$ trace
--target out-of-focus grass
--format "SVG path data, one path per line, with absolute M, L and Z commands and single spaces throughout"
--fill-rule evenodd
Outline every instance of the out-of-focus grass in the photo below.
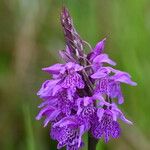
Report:
M 26 136 L 26 141 L 27 145 L 26 149 L 31 150 L 35 150 L 36 148 L 36 146 L 33 133 L 33 125 L 31 121 L 31 119 L 30 108 L 29 110 L 30 106 L 25 106 L 24 104 L 23 111 L 24 117 L 23 115 L 24 119 L 25 129 L 26 133 L 25 138 Z
M 149 115 L 150 97 L 149 87 L 150 79 L 150 50 L 150 41 L 149 43 L 150 35 L 150 0 L 128 0 L 124 1 L 120 0 L 79 0 L 81 1 L 73 0 L 42 0 L 32 0 L 28 1 L 18 0 L 10 1 L 2 0 L 0 3 L 0 86 L 0 109 L 1 111 L 0 115 L 1 119 L 0 130 L 2 136 L 0 138 L 0 145 L 3 150 L 24 149 L 32 150 L 37 149 L 52 150 L 56 150 L 56 143 L 51 141 L 49 137 L 49 129 L 42 128 L 42 122 L 36 122 L 34 118 L 38 111 L 36 107 L 40 101 L 36 94 L 41 84 L 48 76 L 41 72 L 41 68 L 56 62 L 56 61 L 60 61 L 57 54 L 59 50 L 64 48 L 65 44 L 59 20 L 59 15 L 62 5 L 66 4 L 70 11 L 73 17 L 75 25 L 82 38 L 89 42 L 93 46 L 101 39 L 108 35 L 106 46 L 106 52 L 118 63 L 117 68 L 130 72 L 134 80 L 138 82 L 138 87 L 123 86 L 123 92 L 125 96 L 125 101 L 124 105 L 120 107 L 134 123 L 133 127 L 123 127 L 122 136 L 120 140 L 113 140 L 106 145 L 103 141 L 98 142 L 97 150 L 115 149 L 118 150 L 128 149 L 137 150 L 134 144 L 134 133 L 138 130 L 139 135 L 148 143 L 150 135 L 149 125 L 150 121 Z M 133 128 L 134 132 L 129 133 L 125 130 Z M 143 144 L 138 141 L 136 144 L 140 146 Z M 128 141 L 132 133 L 133 138 L 129 141 Z M 20 55 L 23 59 L 18 59 Z M 86 136 L 84 141 L 87 141 Z M 19 68 L 18 66 L 24 66 Z M 136 130 L 134 130 L 135 125 Z

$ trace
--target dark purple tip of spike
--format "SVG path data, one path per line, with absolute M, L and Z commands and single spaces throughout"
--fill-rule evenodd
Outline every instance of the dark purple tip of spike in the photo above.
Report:
M 76 31 L 74 27 L 72 19 L 67 8 L 65 7 L 63 7 L 61 13 L 61 22 L 63 29 L 66 41 L 66 45 L 67 45 L 70 52 L 70 53 L 74 59 L 78 60 L 80 56 L 83 56 L 83 46 L 82 41 L 80 37 Z

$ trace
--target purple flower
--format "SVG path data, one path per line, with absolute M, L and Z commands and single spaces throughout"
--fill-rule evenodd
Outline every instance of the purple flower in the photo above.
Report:
M 57 123 L 53 124 L 52 128 L 51 133 L 52 138 L 57 140 L 59 142 L 57 148 L 59 149 L 65 146 L 66 146 L 68 150 L 76 149 L 77 150 L 83 145 L 82 139 L 82 135 L 87 131 L 87 127 L 86 124 L 84 124 L 82 120 L 80 122 L 80 118 L 79 118 L 76 116 L 71 116 L 69 117 L 65 117 L 59 121 Z
M 84 87 L 84 82 L 81 75 L 78 72 L 84 69 L 83 68 L 83 67 L 78 64 L 76 64 L 72 62 L 69 62 L 65 64 L 56 64 L 52 66 L 45 68 L 43 68 L 43 71 L 47 72 L 54 75 L 53 77 L 59 81 L 59 82 L 56 84 L 60 86 L 57 88 L 61 88 L 59 87 L 70 89 L 74 91 L 75 90 L 77 89 L 75 88 L 83 89 Z
M 98 118 L 97 118 L 96 122 L 94 122 L 92 129 L 92 133 L 95 138 L 99 139 L 103 137 L 105 140 L 105 142 L 108 142 L 111 136 L 113 138 L 118 138 L 120 135 L 121 130 L 120 127 L 119 123 L 117 121 L 118 117 L 119 118 L 124 121 L 124 122 L 128 124 L 132 124 L 132 122 L 126 119 L 122 112 L 117 107 L 114 103 L 111 104 L 107 102 L 103 101 L 102 100 L 99 104 L 100 108 L 98 108 L 97 113 Z
M 60 80 L 46 80 L 42 85 L 40 90 L 38 91 L 37 95 L 41 98 L 45 100 L 52 96 L 53 95 L 53 91 L 57 91 L 59 88 L 57 85 L 59 81 Z
M 57 102 L 57 106 L 59 110 L 60 109 L 62 113 L 68 116 L 68 114 L 69 116 L 74 109 L 74 112 L 77 108 L 76 103 L 76 99 L 77 101 L 78 96 L 75 92 L 73 95 L 70 91 L 70 90 L 63 89 L 63 90 L 58 92 L 55 97 L 56 97 Z
M 92 131 L 93 136 L 97 139 L 105 138 L 104 139 L 106 143 L 110 140 L 110 137 L 115 138 L 119 138 L 121 131 L 119 123 L 115 121 L 113 121 L 112 117 L 109 111 L 106 111 L 103 116 L 101 122 L 96 124 L 97 125 L 93 126 Z
M 94 105 L 94 103 L 95 99 L 92 97 L 83 97 L 85 98 L 81 98 L 77 99 L 77 107 L 78 105 L 77 115 L 79 116 L 83 119 L 91 121 L 94 116 L 95 118 L 96 108 Z
M 51 132 L 51 137 L 53 137 L 53 139 L 58 141 L 58 143 L 57 148 L 60 149 L 65 146 L 70 150 L 71 148 L 78 149 L 79 137 L 79 132 L 78 128 L 76 128 L 72 126 L 68 126 L 66 127 L 52 127 Z
M 94 70 L 96 70 L 103 66 L 104 62 L 105 63 L 115 66 L 116 64 L 114 61 L 109 58 L 107 54 L 103 53 L 105 45 L 106 38 L 103 39 L 103 40 L 98 43 L 92 51 L 92 52 L 87 55 L 87 57 L 90 61 L 91 63 L 92 61 L 92 66 Z
M 132 122 L 126 119 L 122 112 L 121 111 L 117 106 L 115 103 L 111 103 L 104 101 L 100 101 L 98 105 L 99 106 L 101 107 L 99 109 L 98 107 L 97 115 L 99 119 L 100 122 L 102 118 L 102 117 L 105 112 L 106 111 L 110 112 L 112 116 L 113 120 L 113 121 L 117 121 L 118 117 L 119 118 L 126 123 L 132 125 Z
M 125 101 L 124 100 L 121 90 L 121 88 L 120 83 L 124 83 L 134 86 L 137 84 L 131 80 L 131 76 L 128 73 L 116 70 L 110 67 L 101 67 L 99 70 L 92 75 L 90 76 L 94 79 L 99 79 L 99 82 L 98 80 L 97 85 L 95 91 L 97 93 L 103 94 L 107 94 L 110 98 L 118 98 L 118 103 L 121 104 Z M 112 76 L 111 73 L 114 73 Z
M 60 110 L 48 104 L 44 107 L 43 107 L 37 116 L 36 119 L 39 120 L 44 116 L 46 117 L 45 121 L 44 122 L 44 127 L 48 125 L 47 124 L 51 121 L 54 121 L 60 113 Z
M 132 124 L 132 122 L 126 119 L 123 113 L 117 106 L 114 99 L 117 98 L 119 104 L 122 104 L 124 101 L 123 95 L 121 89 L 121 83 L 125 83 L 134 86 L 137 84 L 131 80 L 131 77 L 128 73 L 113 69 L 113 68 L 107 65 L 115 66 L 117 64 L 112 60 L 110 59 L 108 55 L 104 53 L 104 50 L 106 38 L 99 42 L 94 48 L 89 48 L 92 50 L 87 54 L 84 53 L 84 47 L 83 47 L 86 42 L 80 38 L 74 27 L 72 19 L 67 9 L 63 8 L 61 15 L 61 23 L 64 31 L 66 42 L 66 50 L 61 51 L 59 52 L 65 63 L 63 64 L 58 63 L 48 67 L 41 69 L 51 75 L 51 79 L 46 80 L 42 85 L 40 89 L 37 94 L 42 100 L 41 104 L 38 107 L 41 109 L 36 117 L 37 121 L 44 117 L 44 127 L 46 127 L 49 123 L 50 127 L 50 135 L 52 139 L 58 141 L 57 149 L 60 149 L 65 146 L 67 150 L 78 150 L 82 148 L 84 144 L 82 137 L 86 132 L 93 135 L 92 139 L 99 139 L 104 138 L 105 142 L 107 142 L 112 138 L 117 138 L 120 136 L 121 130 L 118 120 L 119 119 L 128 124 Z

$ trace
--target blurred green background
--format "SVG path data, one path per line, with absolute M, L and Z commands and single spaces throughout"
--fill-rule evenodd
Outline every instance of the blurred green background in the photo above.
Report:
M 130 127 L 121 123 L 123 129 L 121 138 L 117 140 L 111 140 L 107 145 L 100 141 L 96 150 L 150 150 L 150 131 L 149 127 L 150 123 L 150 40 L 150 0 L 63 0 L 0 0 L 0 150 L 56 150 L 56 143 L 49 138 L 49 128 L 42 128 L 42 121 L 39 122 L 34 119 L 38 111 L 37 105 L 40 103 L 40 99 L 36 95 L 36 93 L 40 87 L 41 83 L 49 77 L 49 76 L 41 71 L 41 68 L 61 61 L 58 57 L 58 50 L 61 50 L 65 48 L 65 44 L 59 18 L 60 11 L 63 4 L 67 5 L 72 15 L 76 27 L 82 38 L 89 42 L 93 46 L 101 39 L 107 36 L 106 51 L 110 56 L 114 60 L 118 63 L 117 68 L 131 73 L 133 80 L 137 82 L 139 86 L 135 87 L 123 86 L 123 92 L 125 96 L 125 103 L 120 108 L 125 112 L 126 116 L 134 122 L 134 126 Z

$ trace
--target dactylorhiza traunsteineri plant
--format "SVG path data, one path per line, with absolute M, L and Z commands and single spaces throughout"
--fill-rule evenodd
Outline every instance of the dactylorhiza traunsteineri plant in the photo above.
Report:
M 110 66 L 114 66 L 117 64 L 107 56 L 104 50 L 106 38 L 102 40 L 92 49 L 89 45 L 90 51 L 88 54 L 85 54 L 84 49 L 85 44 L 90 45 L 80 38 L 73 25 L 72 18 L 71 18 L 67 9 L 63 8 L 61 15 L 61 22 L 64 32 L 66 43 L 66 49 L 60 52 L 61 58 L 66 62 L 62 64 L 58 63 L 48 67 L 41 69 L 44 71 L 51 75 L 52 75 L 52 79 L 47 80 L 43 83 L 41 88 L 38 92 L 37 95 L 42 99 L 42 103 L 38 107 L 41 109 L 39 113 L 36 118 L 38 120 L 45 116 L 44 125 L 45 128 L 50 123 L 50 134 L 51 138 L 58 141 L 57 149 L 60 149 L 65 146 L 67 150 L 77 150 L 84 146 L 84 142 L 82 140 L 82 135 L 86 133 L 86 132 L 90 133 L 93 138 L 97 139 L 101 139 L 103 138 L 106 143 L 112 138 L 119 138 L 121 130 L 118 121 L 120 119 L 131 126 L 132 122 L 125 118 L 124 114 L 122 112 L 118 107 L 117 104 L 123 104 L 124 100 L 121 89 L 121 83 L 128 84 L 134 86 L 137 84 L 131 80 L 131 76 L 127 73 L 119 70 L 114 69 Z

